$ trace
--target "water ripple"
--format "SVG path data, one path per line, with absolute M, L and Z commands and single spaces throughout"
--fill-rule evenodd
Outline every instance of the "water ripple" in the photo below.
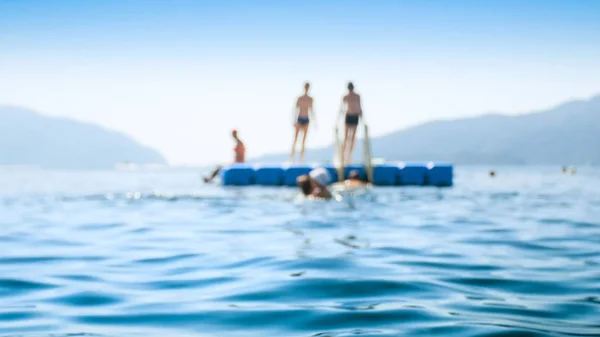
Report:
M 380 188 L 336 202 L 308 202 L 299 198 L 294 188 L 225 188 L 203 185 L 196 173 L 47 172 L 16 177 L 0 177 L 0 242 L 4 251 L 0 258 L 0 336 L 51 337 L 160 336 L 307 336 L 319 337 L 388 336 L 600 336 L 600 231 L 598 193 L 600 189 L 600 171 L 580 169 L 576 177 L 536 169 L 510 168 L 496 179 L 490 179 L 473 167 L 456 170 L 456 185 L 449 189 L 423 188 Z M 30 181 L 25 189 L 18 181 Z

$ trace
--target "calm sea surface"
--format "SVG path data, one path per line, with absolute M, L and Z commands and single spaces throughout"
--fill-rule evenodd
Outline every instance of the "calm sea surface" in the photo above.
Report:
M 118 172 L 0 171 L 0 336 L 468 336 L 600 336 L 600 169 L 581 167 L 575 175 L 562 175 L 559 167 L 497 168 L 497 178 L 487 177 L 487 168 L 457 167 L 454 188 L 376 188 L 369 193 L 339 201 L 302 201 L 292 188 L 227 188 L 204 185 L 194 171 Z

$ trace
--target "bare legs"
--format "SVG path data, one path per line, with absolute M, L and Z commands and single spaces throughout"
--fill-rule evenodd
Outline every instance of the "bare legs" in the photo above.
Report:
M 355 143 L 355 138 L 357 126 L 353 125 L 346 125 L 345 130 L 344 142 L 343 142 L 341 158 L 342 159 L 342 163 L 344 166 L 347 162 L 351 162 L 352 158 L 352 154 L 354 149 Z M 350 142 L 350 144 L 347 143 Z
M 295 153 L 298 136 L 300 130 L 300 126 L 298 125 L 296 125 L 295 129 L 295 133 L 293 143 L 291 152 L 290 157 L 290 161 L 293 162 L 294 162 Z
M 304 161 L 305 145 L 307 137 L 308 129 L 308 125 L 306 125 L 303 129 L 303 137 L 302 141 L 300 158 L 300 162 L 302 162 Z
M 301 133 L 302 131 L 303 135 L 301 146 L 300 162 L 304 161 L 305 146 L 308 130 L 308 125 L 297 125 L 296 127 L 294 139 L 290 157 L 290 161 L 294 163 L 295 157 L 296 145 L 300 131 Z
M 345 166 L 346 152 L 348 138 L 349 132 L 349 128 L 347 124 L 345 127 L 343 146 L 342 144 L 341 159 L 342 166 Z
M 350 144 L 350 148 L 348 156 L 348 162 L 351 162 L 352 160 L 352 155 L 354 150 L 355 144 L 355 139 L 357 127 L 356 126 L 352 126 L 351 128 L 350 126 L 350 138 L 351 136 Z
M 221 166 L 217 166 L 217 168 L 213 171 L 211 175 L 207 177 L 204 177 L 204 181 L 207 183 L 211 182 L 218 174 L 220 171 L 222 167 Z

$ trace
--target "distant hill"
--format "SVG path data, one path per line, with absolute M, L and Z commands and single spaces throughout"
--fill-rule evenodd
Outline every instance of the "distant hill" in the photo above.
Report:
M 0 106 L 0 165 L 28 165 L 46 168 L 77 169 L 110 169 L 120 162 L 131 162 L 141 164 L 162 164 L 166 163 L 162 155 L 157 151 L 139 144 L 129 137 L 121 133 L 106 129 L 99 126 L 67 119 L 44 116 L 28 109 L 6 106 Z
M 373 156 L 390 160 L 417 161 L 443 161 L 461 164 L 549 164 L 553 165 L 582 164 L 600 164 L 600 95 L 591 99 L 571 101 L 552 108 L 534 113 L 512 116 L 497 114 L 491 114 L 478 117 L 452 120 L 436 121 L 394 132 L 371 140 Z M 306 157 L 307 161 L 326 161 L 332 159 L 332 146 L 325 148 L 307 150 Z M 288 159 L 288 154 L 277 154 L 256 158 L 255 161 L 268 162 L 280 162 Z M 362 142 L 358 140 L 354 159 L 361 160 Z

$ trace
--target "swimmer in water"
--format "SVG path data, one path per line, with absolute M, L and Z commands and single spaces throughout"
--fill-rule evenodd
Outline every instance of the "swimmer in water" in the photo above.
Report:
M 245 147 L 243 143 L 238 136 L 237 130 L 232 130 L 232 136 L 236 142 L 236 146 L 234 148 L 234 163 L 245 163 Z M 204 181 L 207 183 L 211 182 L 218 174 L 223 166 L 218 166 L 209 177 L 204 177 Z
M 355 188 L 367 187 L 365 186 L 369 185 L 361 179 L 360 173 L 356 170 L 352 170 L 349 174 L 348 179 L 346 179 L 343 183 L 346 187 Z
M 355 143 L 355 138 L 359 120 L 363 115 L 360 96 L 354 92 L 354 85 L 350 82 L 347 87 L 349 92 L 343 98 L 342 103 L 342 107 L 340 110 L 340 118 L 345 112 L 345 131 L 341 157 L 343 166 L 347 162 L 351 162 Z
M 309 115 L 314 120 L 315 118 L 313 104 L 313 98 L 308 95 L 310 84 L 306 83 L 304 86 L 305 93 L 297 99 L 296 106 L 294 110 L 294 120 L 295 134 L 290 157 L 290 161 L 294 162 L 295 158 L 296 144 L 300 133 L 302 132 L 303 136 L 301 145 L 300 162 L 304 160 L 305 146 L 310 120 Z
M 370 187 L 370 184 L 362 180 L 360 174 L 357 170 L 353 170 L 349 172 L 348 179 L 336 183 L 332 185 L 332 189 L 336 191 L 351 190 L 355 190 L 363 188 Z
M 326 199 L 331 199 L 332 195 L 327 186 L 331 183 L 331 177 L 328 171 L 324 168 L 318 168 L 313 170 L 307 175 L 303 175 L 297 178 L 297 184 L 305 196 L 310 197 Z

